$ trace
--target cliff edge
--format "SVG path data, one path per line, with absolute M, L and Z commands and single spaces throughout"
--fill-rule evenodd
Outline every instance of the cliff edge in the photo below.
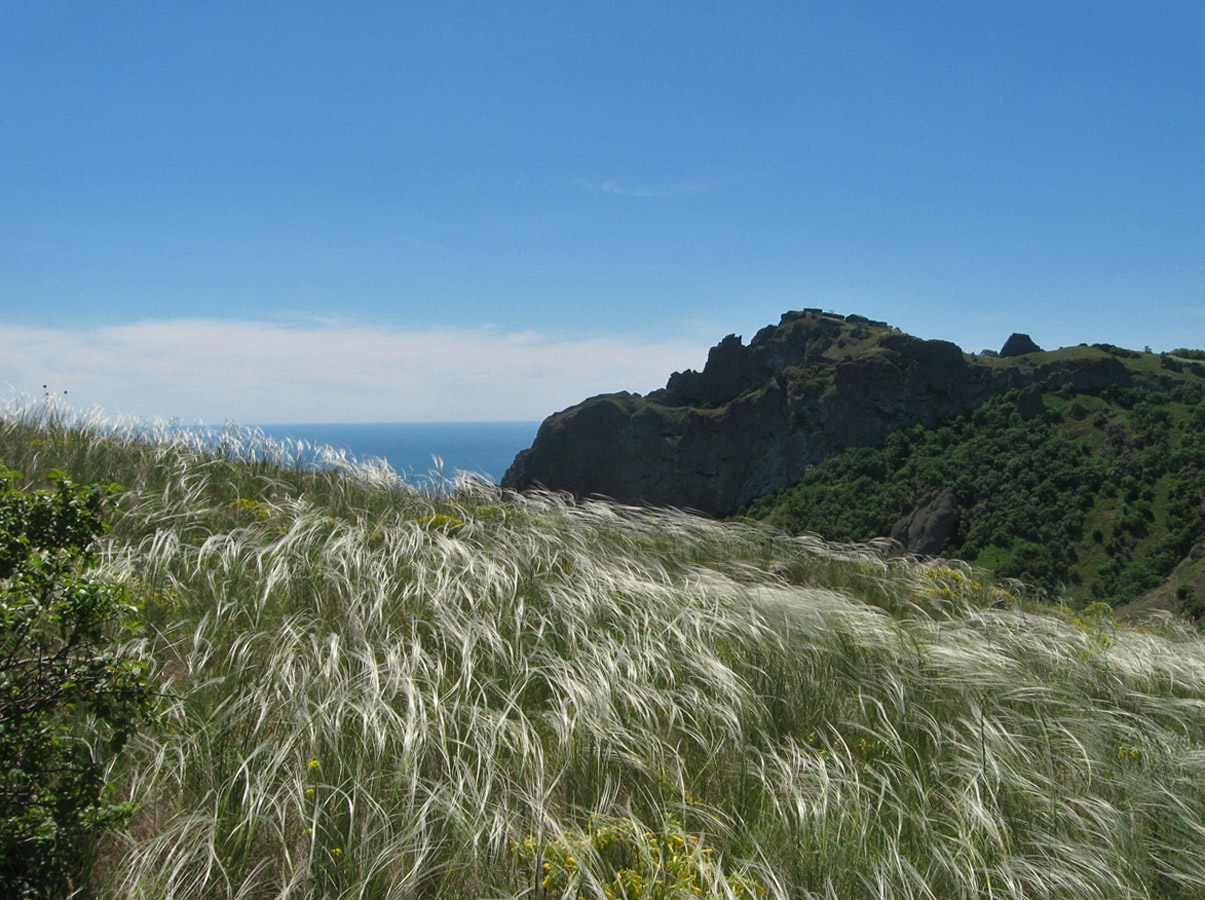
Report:
M 531 448 L 520 452 L 501 483 L 516 491 L 539 486 L 580 496 L 602 495 L 624 502 L 688 508 L 714 515 L 728 515 L 753 499 L 796 482 L 810 466 L 845 448 L 877 445 L 894 431 L 918 425 L 929 427 L 949 417 L 964 414 L 1005 391 L 1034 384 L 1090 389 L 1130 382 L 1131 371 L 1109 355 L 1073 360 L 1038 351 L 1006 357 L 969 355 L 948 341 L 916 339 L 880 321 L 810 309 L 785 313 L 778 324 L 761 329 L 747 346 L 733 334 L 711 349 L 704 370 L 673 373 L 664 388 L 643 396 L 624 392 L 597 396 L 549 417 L 542 424 Z

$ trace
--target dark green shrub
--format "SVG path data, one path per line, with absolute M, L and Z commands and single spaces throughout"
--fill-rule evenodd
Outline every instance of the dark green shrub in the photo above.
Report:
M 1181 611 L 1189 619 L 1199 623 L 1205 620 L 1205 598 L 1200 597 L 1192 585 L 1181 585 L 1178 589 L 1176 595 L 1181 604 Z
M 105 799 L 105 765 L 122 749 L 133 729 L 149 720 L 154 695 L 146 683 L 144 665 L 117 652 L 113 642 L 120 628 L 134 628 L 130 608 L 119 588 L 96 579 L 87 572 L 96 562 L 94 542 L 104 529 L 100 514 L 116 487 L 74 486 L 61 472 L 52 473 L 53 491 L 23 491 L 12 488 L 18 473 L 0 465 L 0 895 L 13 898 L 66 896 L 85 882 L 98 837 L 124 815 L 124 807 Z
M 1107 343 L 1093 343 L 1092 347 L 1099 349 L 1118 357 L 1123 358 L 1137 358 L 1141 355 L 1138 352 L 1119 347 L 1115 345 Z

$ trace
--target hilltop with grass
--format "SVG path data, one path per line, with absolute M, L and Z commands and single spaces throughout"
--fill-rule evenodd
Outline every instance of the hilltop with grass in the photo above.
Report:
M 866 318 L 805 309 L 761 330 L 747 346 L 732 334 L 712 349 L 703 372 L 674 373 L 664 389 L 646 395 L 604 394 L 548 418 L 503 481 L 516 489 L 538 484 L 582 496 L 603 495 L 627 502 L 693 508 L 718 516 L 740 514 L 797 533 L 812 532 L 836 541 L 861 541 L 894 535 L 904 551 L 957 558 L 1078 602 L 1205 614 L 1205 352 L 1183 348 L 1161 354 L 1098 344 L 1044 351 L 1023 335 L 1014 335 L 999 352 L 968 354 L 949 342 L 921 340 Z
M 815 900 L 1199 900 L 1205 889 L 1205 639 L 1170 618 L 1140 629 L 1117 623 L 1102 603 L 1076 613 L 962 563 L 891 558 L 882 544 L 838 544 L 765 526 L 538 492 L 520 495 L 474 481 L 415 487 L 382 465 L 312 454 L 233 430 L 217 445 L 185 433 L 81 421 L 41 406 L 0 417 L 0 459 L 11 468 L 5 529 L 30 528 L 4 551 L 78 597 L 120 598 L 117 615 L 96 620 L 90 645 L 154 710 L 111 729 L 113 708 L 82 699 L 37 726 L 80 765 L 100 766 L 95 818 L 79 817 L 73 835 L 82 849 L 43 896 L 206 898 L 804 898 Z M 5 896 L 29 847 L 56 848 L 57 796 L 80 797 L 52 775 L 42 808 L 4 808 L 3 839 L 38 819 L 41 830 L 4 848 Z M 3 580 L 5 641 L 52 648 L 61 623 L 39 621 L 31 583 Z M 27 719 L 8 690 L 0 692 L 0 730 Z M 52 538 L 67 548 L 58 569 L 31 548 Z M 73 510 L 69 539 L 37 510 Z M 5 758 L 0 803 L 16 776 Z

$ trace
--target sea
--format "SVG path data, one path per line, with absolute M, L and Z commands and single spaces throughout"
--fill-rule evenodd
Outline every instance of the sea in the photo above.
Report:
M 446 479 L 469 473 L 498 484 L 518 452 L 531 446 L 540 422 L 498 422 L 378 423 L 340 424 L 262 424 L 253 426 L 270 438 L 280 440 L 301 440 L 313 445 L 325 445 L 344 450 L 357 459 L 379 458 L 385 460 L 397 473 L 417 481 L 427 480 L 431 472 L 438 470 Z

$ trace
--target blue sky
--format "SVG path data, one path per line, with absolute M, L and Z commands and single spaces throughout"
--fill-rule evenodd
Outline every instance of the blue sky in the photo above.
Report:
M 785 311 L 810 306 L 880 318 L 922 337 L 950 339 L 969 351 L 998 347 L 1016 330 L 1049 347 L 1096 340 L 1157 349 L 1205 345 L 1205 11 L 1199 2 L 398 3 L 38 2 L 0 8 L 0 391 L 68 390 L 77 403 L 147 417 L 260 422 L 536 419 L 596 392 L 657 388 L 674 369 L 702 366 L 709 346 L 731 331 L 748 337 Z

